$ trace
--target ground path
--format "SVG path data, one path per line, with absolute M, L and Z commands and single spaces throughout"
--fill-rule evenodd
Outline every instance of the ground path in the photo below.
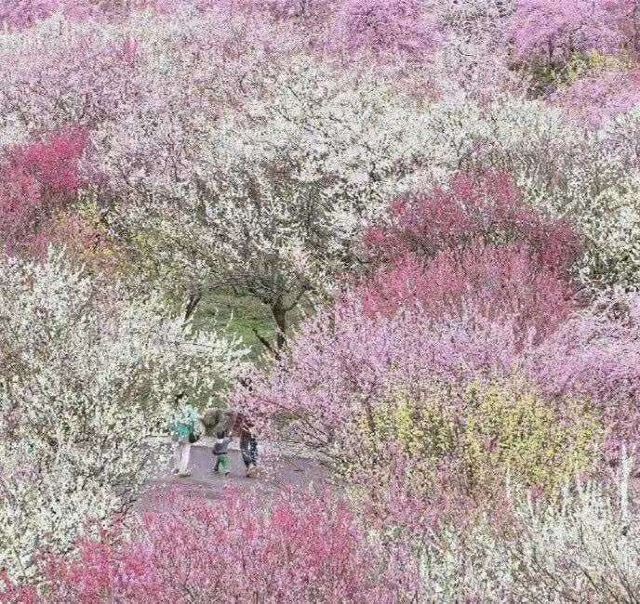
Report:
M 246 478 L 245 469 L 236 441 L 230 446 L 231 474 L 228 478 L 213 473 L 214 458 L 210 448 L 196 444 L 191 446 L 191 477 L 181 477 L 171 474 L 169 467 L 161 471 L 156 479 L 148 485 L 138 504 L 140 509 L 156 509 L 165 494 L 172 491 L 177 491 L 184 496 L 202 496 L 214 500 L 222 498 L 225 487 L 230 486 L 249 492 L 253 492 L 261 498 L 270 496 L 289 486 L 306 488 L 311 485 L 321 486 L 328 483 L 328 473 L 317 461 L 291 454 L 277 454 L 275 449 L 267 444 L 259 445 L 259 459 L 260 475 L 254 478 Z

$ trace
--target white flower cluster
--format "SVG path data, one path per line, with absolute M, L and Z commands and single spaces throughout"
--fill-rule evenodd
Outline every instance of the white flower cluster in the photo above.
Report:
M 291 307 L 307 292 L 329 288 L 336 273 L 343 272 L 353 253 L 354 236 L 384 210 L 387 200 L 412 186 L 418 169 L 429 164 L 423 150 L 425 117 L 411 100 L 386 88 L 372 76 L 364 76 L 356 83 L 354 77 L 341 74 L 306 56 L 294 55 L 263 72 L 261 97 L 215 121 L 193 109 L 188 126 L 180 130 L 173 148 L 164 143 L 174 119 L 169 112 L 151 129 L 148 114 L 141 110 L 123 123 L 106 123 L 96 137 L 96 158 L 102 172 L 112 176 L 111 187 L 122 192 L 127 201 L 114 210 L 127 228 L 144 234 L 153 258 L 167 267 L 179 267 L 180 278 L 202 283 L 228 286 L 253 295 L 271 306 Z M 136 158 L 148 148 L 176 151 L 168 162 L 155 160 L 136 172 Z
M 105 279 L 98 279 L 70 266 L 61 253 L 52 252 L 47 262 L 38 265 L 0 257 L 0 363 L 3 368 L 0 384 L 0 567 L 19 577 L 32 573 L 35 552 L 68 550 L 81 533 L 109 522 L 117 514 L 126 512 L 153 471 L 161 471 L 165 462 L 160 439 L 154 438 L 165 427 L 168 414 L 178 400 L 200 403 L 231 380 L 242 368 L 243 352 L 232 339 L 190 333 L 187 327 L 160 314 L 153 300 L 143 304 L 132 301 L 121 288 Z
M 634 503 L 631 475 L 634 468 L 632 459 L 626 458 L 611 484 L 598 483 L 578 484 L 566 490 L 558 503 L 539 505 L 519 495 L 514 526 L 500 528 L 479 522 L 470 533 L 463 535 L 452 526 L 426 548 L 423 560 L 423 571 L 428 593 L 433 593 L 439 601 L 465 601 L 471 599 L 486 601 L 561 602 L 574 601 L 604 602 L 615 601 L 633 601 L 636 587 L 640 579 L 640 513 Z

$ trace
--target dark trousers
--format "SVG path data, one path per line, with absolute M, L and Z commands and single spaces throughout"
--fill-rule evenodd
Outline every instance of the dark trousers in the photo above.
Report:
M 240 441 L 240 446 L 243 462 L 248 469 L 251 465 L 257 465 L 257 460 L 258 454 L 257 447 L 257 443 L 256 439 L 252 436 L 248 437 L 242 437 Z

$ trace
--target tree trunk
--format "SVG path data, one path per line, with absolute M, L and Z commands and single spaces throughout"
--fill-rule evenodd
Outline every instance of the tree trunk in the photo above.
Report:
M 276 350 L 281 351 L 285 346 L 286 342 L 287 320 L 287 312 L 281 303 L 277 303 L 272 306 L 273 316 L 277 327 L 276 342 Z
M 190 294 L 187 303 L 185 311 L 184 319 L 185 321 L 189 320 L 195 311 L 202 298 L 201 292 L 198 289 Z

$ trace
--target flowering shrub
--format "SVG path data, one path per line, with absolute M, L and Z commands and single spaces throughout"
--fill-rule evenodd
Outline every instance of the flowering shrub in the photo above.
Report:
M 610 70 L 590 75 L 580 79 L 565 90 L 559 91 L 555 96 L 553 100 L 566 111 L 570 117 L 597 128 L 608 121 L 637 107 L 640 103 L 640 72 L 636 69 L 631 70 Z
M 588 398 L 601 407 L 608 431 L 608 452 L 613 460 L 618 459 L 622 446 L 637 448 L 640 393 L 638 389 L 638 361 L 640 354 L 638 331 L 640 324 L 640 301 L 637 294 L 602 298 L 586 311 L 569 320 L 525 361 L 526 370 L 543 388 L 548 395 L 555 396 L 569 395 Z
M 537 393 L 525 387 L 505 387 L 501 385 L 469 389 L 468 394 L 470 410 L 465 429 L 463 456 L 473 481 L 480 485 L 489 484 L 498 473 L 505 472 L 515 483 L 557 490 L 569 483 L 576 476 L 594 469 L 598 454 L 602 429 L 595 410 L 587 405 L 568 399 L 563 399 L 552 404 L 545 400 Z
M 478 245 L 459 251 L 447 251 L 439 254 L 425 266 L 411 254 L 391 268 L 382 268 L 362 286 L 361 292 L 367 312 L 391 314 L 403 308 L 417 306 L 428 316 L 436 319 L 469 313 L 498 321 L 507 318 L 516 321 L 518 331 L 525 336 L 533 329 L 538 339 L 554 331 L 578 306 L 575 291 L 567 280 L 543 266 L 533 258 L 529 248 L 511 245 L 497 248 Z
M 623 40 L 616 21 L 616 12 L 611 9 L 613 3 L 603 0 L 569 0 L 559 3 L 548 0 L 518 0 L 517 8 L 513 17 L 512 33 L 518 58 L 527 61 L 536 60 L 552 65 L 562 65 L 575 53 L 594 51 L 615 52 L 622 46 Z
M 428 18 L 428 14 L 418 0 L 344 0 L 336 15 L 331 44 L 338 50 L 357 57 L 362 55 L 375 57 L 383 62 L 392 58 L 423 62 L 431 56 L 436 48 L 440 37 L 436 23 Z
M 493 170 L 480 175 L 462 173 L 455 176 L 446 188 L 436 188 L 431 193 L 402 197 L 392 204 L 389 223 L 369 229 L 364 241 L 367 252 L 378 262 L 388 262 L 410 253 L 426 259 L 433 258 L 437 253 L 481 243 L 498 246 L 510 243 L 521 243 L 529 246 L 534 257 L 550 269 L 562 272 L 569 270 L 581 251 L 580 238 L 567 221 L 546 218 L 525 204 L 522 192 L 510 174 Z
M 328 492 L 319 496 L 296 493 L 283 494 L 264 511 L 259 510 L 254 499 L 229 490 L 220 502 L 212 503 L 204 499 L 189 500 L 177 497 L 170 501 L 172 512 L 146 513 L 129 537 L 100 542 L 84 542 L 75 560 L 50 560 L 38 601 L 75 604 L 114 600 L 130 602 L 250 601 L 271 602 L 409 602 L 420 589 L 414 560 L 381 549 L 377 543 L 369 540 L 346 505 Z
M 292 420 L 279 438 L 292 439 L 327 454 L 335 433 L 353 420 L 356 413 L 365 406 L 375 407 L 384 403 L 386 394 L 396 386 L 442 381 L 465 384 L 481 378 L 505 377 L 510 375 L 521 365 L 522 357 L 532 346 L 531 339 L 518 336 L 516 323 L 508 320 L 498 323 L 470 314 L 436 322 L 417 311 L 405 311 L 392 316 L 368 316 L 358 301 L 351 300 L 319 313 L 300 328 L 285 354 L 276 365 L 254 375 L 251 393 L 242 390 L 236 391 L 237 404 L 253 416 L 263 418 L 268 424 L 274 417 L 285 416 Z
M 617 478 L 605 483 L 578 484 L 564 492 L 560 501 L 552 503 L 536 503 L 520 494 L 512 495 L 512 511 L 507 515 L 510 526 L 507 530 L 486 518 L 467 530 L 461 531 L 455 526 L 449 526 L 425 552 L 423 567 L 426 590 L 447 601 L 474 600 L 508 600 L 531 601 L 539 598 L 548 601 L 608 601 L 612 599 L 628 600 L 640 577 L 638 563 L 638 527 L 639 511 L 635 504 L 631 475 L 634 469 L 633 460 L 626 459 Z
M 507 317 L 515 319 L 524 334 L 533 328 L 541 337 L 553 331 L 577 306 L 575 291 L 569 280 L 569 271 L 579 256 L 581 245 L 578 236 L 566 222 L 544 218 L 525 206 L 520 192 L 508 174 L 490 173 L 478 178 L 468 175 L 457 175 L 448 190 L 438 189 L 428 195 L 403 198 L 393 204 L 388 225 L 371 228 L 365 237 L 365 247 L 377 268 L 372 278 L 365 279 L 359 290 L 368 312 L 393 313 L 406 306 L 417 305 L 429 316 L 437 319 L 467 312 L 496 320 Z
M 0 25 L 3 27 L 20 29 L 28 27 L 40 20 L 51 16 L 60 5 L 60 0 L 3 0 L 0 3 Z
M 0 0 L 0 27 L 12 30 L 21 30 L 33 26 L 39 22 L 56 14 L 61 13 L 70 18 L 79 20 L 90 19 L 103 19 L 123 16 L 133 11 L 155 6 L 158 0 Z
M 601 301 L 569 317 L 543 339 L 536 340 L 532 334 L 524 338 L 517 322 L 505 317 L 496 322 L 470 312 L 446 319 L 435 320 L 416 310 L 407 310 L 388 316 L 366 314 L 358 303 L 345 303 L 308 321 L 291 343 L 290 351 L 272 370 L 256 376 L 254 394 L 238 393 L 239 403 L 268 418 L 281 415 L 292 418 L 284 435 L 326 452 L 335 432 L 350 424 L 357 410 L 380 406 L 389 392 L 435 381 L 468 384 L 478 380 L 501 378 L 520 373 L 541 390 L 545 399 L 567 398 L 590 401 L 603 419 L 609 452 L 615 459 L 622 444 L 633 447 L 637 441 L 638 383 L 638 302 L 636 294 Z
M 449 387 L 423 388 L 421 392 L 408 392 L 391 396 L 386 404 L 375 407 L 369 413 L 364 408 L 359 416 L 336 437 L 336 450 L 345 451 L 344 463 L 351 478 L 357 483 L 381 474 L 379 466 L 387 467 L 394 456 L 406 456 L 413 465 L 414 497 L 429 497 L 439 490 L 451 488 L 475 493 L 498 491 L 507 476 L 512 483 L 556 492 L 576 476 L 595 468 L 601 429 L 597 417 L 588 406 L 566 399 L 552 404 L 534 390 L 521 384 L 473 384 L 462 391 Z M 446 462 L 447 472 L 442 472 L 442 462 Z

